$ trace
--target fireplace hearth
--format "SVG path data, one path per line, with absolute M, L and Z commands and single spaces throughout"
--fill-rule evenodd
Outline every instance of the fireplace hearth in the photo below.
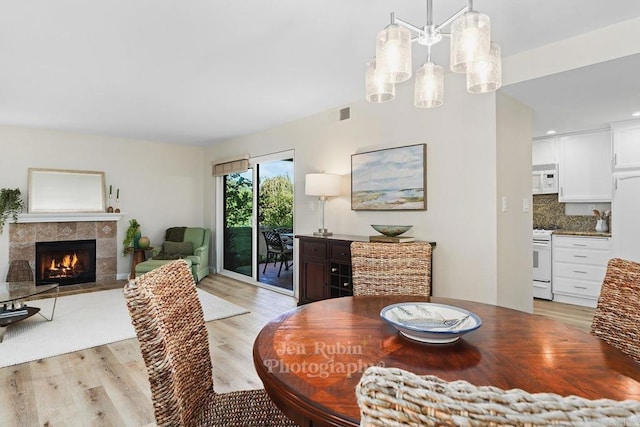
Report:
M 40 285 L 50 283 L 57 283 L 61 285 L 66 285 L 92 282 L 96 282 L 96 240 L 74 240 L 72 241 L 58 241 L 36 242 L 35 277 L 36 285 Z

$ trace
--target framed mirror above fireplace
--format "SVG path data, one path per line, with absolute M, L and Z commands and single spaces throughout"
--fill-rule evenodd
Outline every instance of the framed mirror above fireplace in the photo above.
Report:
M 80 212 L 92 213 L 105 212 L 105 172 L 93 171 L 65 170 L 29 168 L 28 213 L 73 213 Z

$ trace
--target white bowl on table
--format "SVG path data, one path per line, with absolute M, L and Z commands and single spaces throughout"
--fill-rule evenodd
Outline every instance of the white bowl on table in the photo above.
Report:
M 381 318 L 399 331 L 401 335 L 413 340 L 426 343 L 451 343 L 456 341 L 462 336 L 479 328 L 482 324 L 480 317 L 473 313 L 461 308 L 442 304 L 419 302 L 407 302 L 389 305 L 383 308 L 380 313 Z

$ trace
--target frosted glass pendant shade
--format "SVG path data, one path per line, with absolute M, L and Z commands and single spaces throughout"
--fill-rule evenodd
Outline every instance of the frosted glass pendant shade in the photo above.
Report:
M 443 68 L 430 62 L 423 64 L 416 72 L 415 79 L 414 106 L 422 108 L 431 108 L 440 106 L 443 102 L 443 95 L 444 75 Z
M 489 55 L 479 57 L 472 63 L 468 70 L 467 77 L 467 90 L 471 93 L 486 93 L 495 91 L 500 88 L 502 83 L 501 78 L 501 49 L 499 45 L 491 42 Z
M 411 32 L 407 29 L 395 24 L 390 24 L 386 28 L 379 32 L 376 38 L 376 50 L 377 72 L 382 74 L 386 79 L 392 83 L 402 82 L 408 80 L 411 76 Z
M 374 59 L 367 63 L 365 80 L 366 88 L 366 100 L 373 103 L 383 103 L 394 99 L 395 95 L 395 85 L 392 83 L 387 81 L 376 69 L 376 60 Z
M 488 16 L 474 11 L 470 11 L 465 13 L 454 21 L 451 26 L 450 66 L 452 71 L 458 73 L 465 73 L 470 65 L 476 57 L 489 54 L 490 44 L 490 20 Z

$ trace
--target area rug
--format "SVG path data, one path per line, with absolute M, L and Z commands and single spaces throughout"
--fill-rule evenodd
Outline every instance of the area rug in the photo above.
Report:
M 54 319 L 49 323 L 38 314 L 9 326 L 0 345 L 0 367 L 4 367 L 63 354 L 131 338 L 136 337 L 126 305 L 122 289 L 109 290 L 59 297 L 56 305 Z M 198 295 L 202 304 L 205 322 L 248 313 L 248 310 L 198 289 Z M 29 302 L 28 305 L 42 308 L 40 312 L 49 318 L 54 299 L 43 299 Z

